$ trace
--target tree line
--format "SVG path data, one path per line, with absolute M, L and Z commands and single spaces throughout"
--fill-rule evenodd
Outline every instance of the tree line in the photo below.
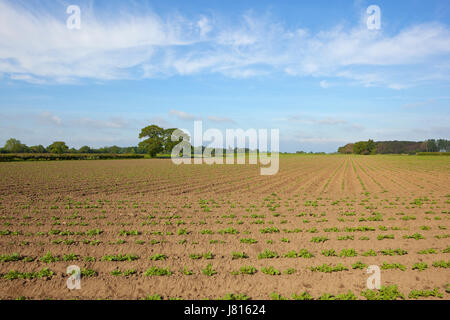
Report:
M 79 149 L 73 148 L 69 148 L 64 141 L 56 141 L 46 147 L 42 145 L 28 146 L 22 143 L 20 140 L 13 138 L 7 140 L 3 148 L 0 148 L 0 153 L 7 154 L 99 154 L 147 154 L 151 157 L 155 157 L 158 155 L 170 155 L 174 147 L 181 141 L 190 141 L 190 137 L 184 132 L 176 128 L 171 128 L 165 129 L 156 125 L 151 125 L 142 129 L 139 135 L 139 139 L 144 139 L 137 146 L 125 147 L 112 146 L 100 148 L 92 148 L 88 146 L 83 146 Z M 196 147 L 190 146 L 192 157 L 196 154 L 202 154 L 206 150 L 210 152 L 212 156 L 215 156 L 215 149 L 204 147 L 206 146 Z M 233 148 L 234 153 L 241 153 L 258 152 L 258 150 L 251 150 L 247 148 Z M 172 134 L 178 130 L 178 138 L 172 141 Z M 224 149 L 222 151 L 224 155 L 228 151 Z
M 384 141 L 374 142 L 373 140 L 361 141 L 354 143 L 350 143 L 344 146 L 338 148 L 338 152 L 344 154 L 363 154 L 367 155 L 372 154 L 414 154 L 424 152 L 450 152 L 450 141 L 445 139 L 428 139 L 430 140 L 416 142 L 414 141 Z
M 19 139 L 9 138 L 6 142 L 3 148 L 0 148 L 0 153 L 7 154 L 11 153 L 16 154 L 28 153 L 35 154 L 44 154 L 48 153 L 57 154 L 145 154 L 146 150 L 137 146 L 127 147 L 112 146 L 99 148 L 92 148 L 88 146 L 83 146 L 79 149 L 73 148 L 69 148 L 65 142 L 59 141 L 54 142 L 45 148 L 43 145 L 26 146 L 28 145 L 21 143 Z

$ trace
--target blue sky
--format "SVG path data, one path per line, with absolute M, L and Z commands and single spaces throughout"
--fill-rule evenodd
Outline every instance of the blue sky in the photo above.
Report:
M 422 140 L 430 138 L 450 138 L 450 2 L 444 1 L 235 1 L 75 1 L 0 1 L 0 145 L 12 136 L 29 145 L 42 144 L 63 140 L 70 146 L 137 145 L 140 128 L 153 123 L 166 127 L 192 128 L 194 120 L 202 119 L 206 128 L 279 128 L 281 151 L 321 151 L 332 152 L 345 143 L 366 139 L 385 140 Z M 373 3 L 381 8 L 381 30 L 368 30 L 366 8 Z M 81 10 L 81 30 L 69 30 L 66 26 L 68 5 L 78 5 Z

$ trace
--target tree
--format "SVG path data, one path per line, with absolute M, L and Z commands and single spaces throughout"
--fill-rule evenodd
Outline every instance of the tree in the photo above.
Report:
M 23 153 L 28 151 L 28 147 L 24 144 L 23 144 L 18 140 L 13 138 L 9 138 L 11 139 L 7 140 L 3 149 L 8 152 L 11 153 Z
M 29 149 L 30 152 L 33 153 L 46 153 L 46 148 L 41 145 L 37 145 L 35 146 L 31 146 Z
M 356 154 L 362 154 L 366 155 L 371 154 L 375 154 L 376 152 L 376 147 L 377 147 L 374 141 L 373 140 L 369 140 L 367 141 L 362 141 L 358 142 L 353 145 L 353 153 Z
M 166 129 L 163 135 L 163 142 L 164 150 L 163 150 L 166 154 L 170 154 L 172 153 L 172 149 L 178 144 L 183 141 L 189 141 L 190 139 L 189 135 L 182 131 L 176 128 L 169 128 L 171 129 Z M 177 129 L 181 132 L 177 132 L 178 138 L 177 140 L 173 141 L 172 140 L 172 135 Z
M 353 146 L 353 153 L 356 154 L 363 154 L 367 148 L 367 142 L 363 141 L 359 141 L 361 142 L 356 142 Z
M 369 139 L 367 142 L 366 150 L 367 154 L 375 154 L 376 152 L 377 146 L 373 140 Z
M 141 139 L 147 137 L 147 139 L 139 143 L 139 148 L 144 149 L 151 157 L 155 157 L 157 154 L 162 152 L 170 154 L 172 150 L 179 142 L 183 141 L 183 139 L 189 141 L 189 136 L 183 132 L 179 137 L 177 141 L 172 141 L 171 137 L 174 132 L 179 129 L 176 128 L 164 129 L 156 125 L 151 125 L 142 129 L 139 138 Z
M 434 139 L 429 139 L 427 142 L 427 151 L 430 152 L 437 152 L 438 150 L 438 145 L 437 147 L 436 143 Z
M 351 154 L 353 152 L 353 148 L 354 144 L 353 143 L 349 143 L 344 146 L 338 148 L 338 152 L 342 154 Z
M 439 150 L 439 151 L 444 150 L 446 150 L 447 146 L 446 140 L 442 139 L 438 139 L 437 142 L 437 146 Z
M 92 151 L 90 147 L 88 146 L 82 146 L 78 151 L 79 153 L 83 153 L 83 154 L 87 153 L 91 153 Z
M 51 153 L 55 153 L 59 154 L 66 153 L 69 149 L 65 142 L 59 141 L 53 143 L 47 147 L 47 151 Z
M 114 145 L 114 146 L 109 147 L 109 153 L 117 154 L 120 153 L 121 149 L 120 151 L 121 148 L 117 146 Z
M 143 148 L 153 159 L 156 155 L 164 150 L 164 140 L 165 130 L 158 126 L 154 125 L 150 125 L 142 129 L 139 135 L 140 139 L 147 137 L 148 138 L 139 143 L 139 147 Z

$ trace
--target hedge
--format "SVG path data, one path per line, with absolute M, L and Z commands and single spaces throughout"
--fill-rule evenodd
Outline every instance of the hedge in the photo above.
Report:
M 13 161 L 23 161 L 27 160 L 34 161 L 57 160 L 93 160 L 116 159 L 142 159 L 146 156 L 143 154 L 56 154 L 50 153 L 36 154 L 25 153 L 21 154 L 0 154 L 0 162 Z

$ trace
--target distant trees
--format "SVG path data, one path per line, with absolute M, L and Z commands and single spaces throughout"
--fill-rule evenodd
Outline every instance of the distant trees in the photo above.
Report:
M 46 151 L 45 147 L 41 145 L 36 145 L 38 146 L 32 146 L 29 148 L 29 152 L 32 153 L 46 153 Z
M 68 147 L 65 142 L 61 141 L 53 143 L 47 147 L 45 147 L 42 145 L 37 145 L 29 147 L 20 142 L 22 141 L 12 138 L 7 140 L 3 148 L 0 148 L 0 153 L 28 153 L 39 154 L 50 153 L 63 154 L 67 153 L 76 154 L 144 154 L 147 152 L 141 148 L 136 146 L 128 147 L 120 147 L 116 146 L 104 147 L 96 149 L 90 147 L 86 145 L 78 149 Z
M 441 151 L 450 151 L 450 141 L 448 140 L 442 139 L 438 139 L 437 142 L 437 146 L 440 152 Z
M 77 151 L 80 153 L 91 153 L 92 151 L 90 147 L 88 146 L 83 146 Z
M 69 149 L 65 142 L 59 141 L 55 141 L 57 142 L 54 142 L 46 148 L 49 153 L 53 153 L 60 154 L 67 153 Z
M 18 140 L 13 138 L 9 138 L 11 139 L 7 140 L 3 149 L 7 152 L 10 153 L 23 153 L 28 151 L 28 147 L 24 144 L 23 144 Z
M 443 139 L 434 140 L 433 138 L 422 142 L 408 141 L 383 141 L 373 142 L 372 140 L 359 142 L 354 144 L 351 143 L 338 148 L 338 152 L 342 154 L 356 153 L 359 154 L 373 154 L 373 145 L 375 145 L 376 154 L 415 154 L 419 152 L 425 152 L 450 151 L 450 141 Z
M 382 141 L 377 143 L 377 154 L 414 154 L 418 152 L 422 152 L 426 151 L 426 147 L 427 143 L 425 142 L 403 141 Z
M 171 153 L 174 146 L 178 144 L 184 138 L 180 137 L 176 142 L 171 141 L 171 137 L 176 128 L 164 129 L 156 125 L 151 125 L 142 129 L 139 135 L 139 139 L 147 138 L 139 143 L 139 147 L 146 151 L 151 157 L 156 157 L 157 154 L 163 152 L 167 154 Z M 189 136 L 186 134 L 182 135 L 189 140 Z
M 349 154 L 353 153 L 353 148 L 354 144 L 352 143 L 350 143 L 342 147 L 340 147 L 338 148 L 338 152 L 342 154 Z
M 364 141 L 356 142 L 353 146 L 353 153 L 356 154 L 361 154 L 365 155 L 374 154 L 376 153 L 376 147 L 377 149 L 375 142 L 372 140 L 367 140 L 369 141 Z
M 430 152 L 435 152 L 439 151 L 438 145 L 437 144 L 435 140 L 434 139 L 431 139 L 427 140 L 427 151 Z

